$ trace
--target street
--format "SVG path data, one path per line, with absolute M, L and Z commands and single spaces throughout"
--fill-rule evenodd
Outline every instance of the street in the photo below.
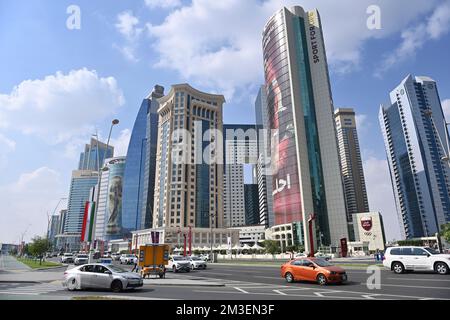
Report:
M 63 288 L 61 282 L 65 270 L 73 265 L 42 271 L 31 271 L 11 261 L 11 257 L 1 256 L 0 261 L 0 300 L 11 299 L 70 299 L 77 297 L 99 296 L 120 299 L 174 299 L 207 300 L 296 300 L 323 299 L 394 300 L 413 299 L 418 300 L 441 299 L 450 299 L 450 275 L 443 276 L 431 273 L 407 273 L 398 275 L 388 270 L 381 269 L 380 276 L 380 289 L 369 289 L 366 283 L 369 275 L 364 268 L 346 268 L 348 276 L 348 282 L 342 285 L 334 285 L 320 286 L 316 283 L 298 282 L 290 284 L 279 276 L 279 267 L 273 266 L 253 266 L 233 264 L 209 264 L 207 270 L 198 270 L 187 273 L 176 273 L 168 272 L 165 279 L 146 279 L 143 287 L 135 290 L 116 293 L 106 290 L 87 290 L 70 292 Z M 32 283 L 33 275 L 45 280 Z M 131 270 L 132 266 L 121 266 Z M 9 279 L 6 283 L 4 279 Z

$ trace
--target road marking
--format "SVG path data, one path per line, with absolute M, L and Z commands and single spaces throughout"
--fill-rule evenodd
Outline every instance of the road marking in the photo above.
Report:
M 450 281 L 450 280 L 444 279 L 434 279 L 418 278 L 419 279 L 413 278 L 403 278 L 399 277 L 401 278 L 388 278 L 386 279 L 399 280 L 416 281 L 438 281 L 436 282 L 448 281 L 446 282 Z
M 243 293 L 249 294 L 247 293 L 250 293 L 240 288 L 236 287 L 233 288 L 235 289 L 242 292 Z
M 205 274 L 209 274 L 220 275 L 224 275 L 231 276 L 234 274 L 224 273 L 219 273 L 211 272 L 207 271 L 206 273 L 205 271 Z
M 403 285 L 389 284 L 381 284 L 381 286 L 399 287 L 417 288 L 422 289 L 429 289 L 446 290 L 450 290 L 450 287 L 437 287 L 419 286 Z M 366 283 L 359 283 L 362 285 L 366 285 Z
M 287 295 L 287 294 L 279 290 L 272 290 L 275 292 L 281 295 Z
M 252 276 L 255 278 L 260 278 L 271 279 L 275 279 L 280 280 L 284 278 L 279 277 L 275 277 L 261 276 Z

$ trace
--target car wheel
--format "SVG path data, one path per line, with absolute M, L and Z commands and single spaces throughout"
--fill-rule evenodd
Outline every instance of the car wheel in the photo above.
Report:
M 288 272 L 285 274 L 285 278 L 288 283 L 290 283 L 294 282 L 294 278 L 292 274 L 289 272 Z
M 327 284 L 327 280 L 325 276 L 326 275 L 320 274 L 317 276 L 317 280 L 318 284 L 322 285 L 326 285 Z
M 175 274 L 177 271 L 176 266 L 172 266 L 174 267 L 172 269 Z
M 69 291 L 73 291 L 77 289 L 78 288 L 78 284 L 76 279 L 74 278 L 73 278 L 68 281 L 67 287 Z
M 123 287 L 122 282 L 120 280 L 116 280 L 112 282 L 111 286 L 111 290 L 114 292 L 118 292 L 122 291 Z
M 449 268 L 448 267 L 445 263 L 441 262 L 439 262 L 435 264 L 435 271 L 439 274 L 444 275 L 448 273 L 449 272 Z
M 405 271 L 404 268 L 403 264 L 399 262 L 394 262 L 392 266 L 392 270 L 397 274 L 401 274 Z

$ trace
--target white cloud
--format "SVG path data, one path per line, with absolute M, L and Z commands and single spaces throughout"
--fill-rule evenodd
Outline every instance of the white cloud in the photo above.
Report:
M 441 103 L 443 110 L 445 118 L 447 122 L 450 122 L 450 99 L 446 99 L 446 100 L 441 101 Z
M 118 14 L 117 19 L 118 21 L 115 26 L 120 33 L 128 39 L 132 40 L 133 39 L 137 38 L 142 33 L 143 29 L 136 26 L 139 24 L 139 20 L 136 16 L 135 17 L 131 11 L 125 11 L 123 12 Z
M 2 203 L 2 210 L 0 210 L 0 242 L 8 242 L 18 243 L 21 234 L 26 230 L 25 241 L 36 235 L 44 236 L 47 228 L 47 212 L 51 214 L 58 202 L 58 198 L 63 196 L 60 191 L 65 189 L 61 182 L 61 178 L 59 173 L 47 167 L 41 167 L 31 172 L 22 174 L 16 181 L 8 185 L 0 185 L 0 203 Z
M 114 25 L 121 35 L 124 36 L 126 44 L 122 46 L 117 45 L 113 43 L 113 47 L 120 51 L 121 53 L 128 61 L 135 62 L 139 61 L 135 53 L 137 47 L 138 41 L 143 31 L 143 28 L 139 28 L 138 26 L 140 22 L 138 18 L 130 11 L 125 11 L 118 14 L 117 17 L 118 22 Z
M 84 69 L 73 70 L 66 74 L 58 72 L 54 75 L 47 76 L 43 79 L 31 80 L 25 80 L 18 85 L 8 94 L 0 94 L 0 118 L 3 119 L 4 127 L 13 130 L 17 130 L 24 134 L 37 136 L 52 144 L 66 142 L 76 137 L 92 133 L 94 122 L 101 121 L 115 113 L 120 106 L 124 104 L 124 96 L 114 77 L 99 77 L 96 71 Z
M 154 49 L 159 53 L 159 60 L 156 66 L 177 70 L 183 78 L 210 89 L 215 88 L 232 95 L 237 87 L 241 88 L 263 80 L 261 34 L 263 27 L 271 15 L 283 6 L 299 5 L 297 0 L 280 1 L 276 0 L 261 1 L 255 0 L 226 0 L 222 1 L 194 0 L 189 4 L 172 11 L 160 25 L 147 24 L 150 36 L 155 40 Z M 385 37 L 401 30 L 419 15 L 431 9 L 436 1 L 386 1 L 380 3 L 382 18 L 382 30 L 368 30 L 366 23 L 368 16 L 366 12 L 367 7 L 373 4 L 373 0 L 364 0 L 356 1 L 344 0 L 337 2 L 321 0 L 305 0 L 300 4 L 307 10 L 317 7 L 321 15 L 325 38 L 327 55 L 332 71 L 339 72 L 347 72 L 359 66 L 364 43 L 367 39 Z M 403 19 L 397 19 L 400 14 Z
M 361 134 L 367 132 L 368 128 L 370 125 L 370 121 L 368 120 L 368 116 L 365 114 L 361 114 L 357 113 L 355 116 L 355 120 L 358 134 Z
M 391 181 L 387 160 L 378 159 L 372 156 L 363 162 L 364 173 L 365 177 L 369 203 L 369 207 L 371 211 L 380 211 L 383 217 L 384 224 L 387 240 L 400 239 L 400 230 Z
M 115 139 L 112 138 L 110 144 L 115 147 L 114 148 L 114 155 L 117 156 L 126 156 L 129 143 L 131 136 L 131 130 L 129 129 L 123 129 L 125 130 L 121 130 L 119 137 Z
M 420 50 L 428 40 L 436 40 L 447 33 L 450 29 L 450 1 L 446 1 L 446 2 L 437 7 L 426 21 L 415 26 L 405 30 L 401 33 L 402 43 L 390 54 L 386 55 L 379 69 L 375 73 L 376 77 L 381 77 L 384 73 L 395 65 L 409 58 L 414 57 L 418 50 Z
M 8 138 L 0 133 L 0 169 L 1 169 L 5 168 L 8 162 L 8 160 L 7 155 L 15 150 L 16 144 L 16 142 Z
M 145 0 L 145 5 L 152 9 L 159 8 L 164 8 L 164 9 L 177 7 L 181 5 L 181 0 Z

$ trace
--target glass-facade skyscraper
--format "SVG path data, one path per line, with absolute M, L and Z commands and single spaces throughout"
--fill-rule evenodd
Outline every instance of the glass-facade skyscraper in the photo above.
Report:
M 133 128 L 128 148 L 124 173 L 122 212 L 122 224 L 125 233 L 135 230 L 147 228 L 151 226 L 151 217 L 147 213 L 153 205 L 153 200 L 155 161 L 155 148 L 157 141 L 157 135 L 156 135 L 158 124 L 157 111 L 158 105 L 157 98 L 163 97 L 164 88 L 160 86 L 155 86 L 152 92 L 148 97 L 144 99 L 138 112 Z
M 114 147 L 109 145 L 107 150 L 105 144 L 97 140 L 98 139 L 91 138 L 90 144 L 86 144 L 84 152 L 81 153 L 78 168 L 78 170 L 91 170 L 95 171 L 99 170 L 98 163 L 103 164 L 104 160 L 113 156 L 114 154 Z
M 450 221 L 450 164 L 448 158 L 448 142 L 449 137 L 441 104 L 435 81 L 427 76 L 414 77 L 409 74 L 390 94 L 390 104 L 380 106 L 379 118 L 383 135 L 397 210 L 402 236 L 408 238 L 431 236 L 438 232 L 441 225 Z
M 315 216 L 313 231 L 313 242 L 338 247 L 342 238 L 348 238 L 348 231 L 342 181 L 340 171 L 330 83 L 321 25 L 319 14 L 317 10 L 306 12 L 299 5 L 289 9 L 283 8 L 275 13 L 265 25 L 262 40 L 266 89 L 270 128 L 272 129 L 271 146 L 273 181 L 273 206 L 275 225 L 301 221 L 305 230 L 305 250 L 310 251 L 310 234 L 307 221 Z

